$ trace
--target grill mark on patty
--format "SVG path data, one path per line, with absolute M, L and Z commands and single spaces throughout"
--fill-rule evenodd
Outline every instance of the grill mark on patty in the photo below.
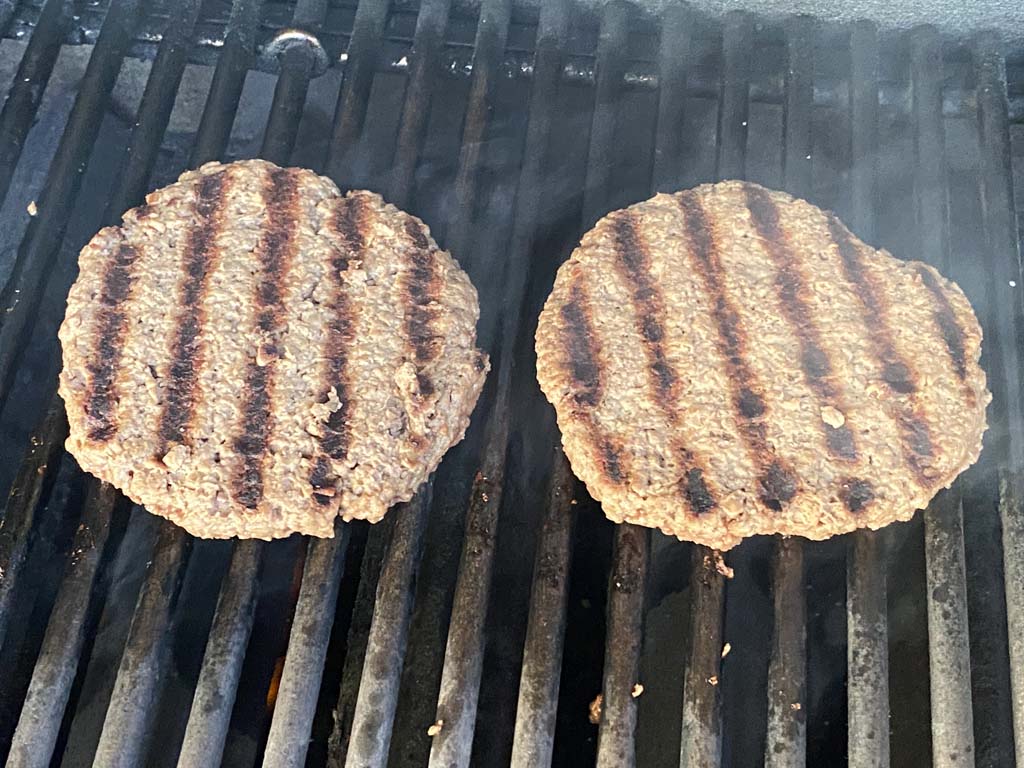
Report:
M 788 234 L 781 224 L 778 208 L 767 192 L 760 187 L 745 185 L 746 200 L 755 228 L 776 271 L 776 287 L 783 312 L 799 342 L 801 353 L 801 367 L 806 381 L 822 407 L 831 407 L 845 414 L 847 409 L 835 385 L 832 360 L 823 343 L 807 298 L 808 289 L 799 264 L 792 251 Z M 835 457 L 850 462 L 857 461 L 856 445 L 852 431 L 846 422 L 837 428 L 821 420 L 821 425 L 829 452 Z
M 566 369 L 569 376 L 570 396 L 574 404 L 573 409 L 592 441 L 605 475 L 615 484 L 622 484 L 626 479 L 621 448 L 601 431 L 594 415 L 594 410 L 600 401 L 603 391 L 600 342 L 595 332 L 589 311 L 589 296 L 581 280 L 577 276 L 569 287 L 569 300 L 561 306 L 560 311 L 564 329 Z
M 404 279 L 402 289 L 405 306 L 405 330 L 408 344 L 417 368 L 416 374 L 417 386 L 420 397 L 427 398 L 436 392 L 435 382 L 425 373 L 425 366 L 437 356 L 440 350 L 441 337 L 436 334 L 433 325 L 438 315 L 436 307 L 441 292 L 441 281 L 436 269 L 435 249 L 430 243 L 419 222 L 410 217 L 405 220 L 405 232 L 412 245 L 409 257 L 411 263 Z
M 684 217 L 684 231 L 706 294 L 709 300 L 719 339 L 717 344 L 728 374 L 738 431 L 743 438 L 759 472 L 760 499 L 768 508 L 777 511 L 794 498 L 798 490 L 797 478 L 790 467 L 775 455 L 768 443 L 764 419 L 767 409 L 761 385 L 746 359 L 746 338 L 739 313 L 726 293 L 724 269 L 717 251 L 713 227 L 698 197 L 689 191 L 678 195 L 677 200 Z
M 281 329 L 282 295 L 284 283 L 294 255 L 294 237 L 300 220 L 298 174 L 284 169 L 274 169 L 270 174 L 265 192 L 266 224 L 255 251 L 260 268 L 255 295 L 258 335 L 261 339 L 256 359 L 248 365 L 242 393 L 243 407 L 243 429 L 233 443 L 242 460 L 242 466 L 236 481 L 235 498 L 244 508 L 255 509 L 263 498 L 263 483 L 262 466 L 272 425 L 271 407 L 274 382 L 274 362 L 280 355 L 276 336 Z
M 932 271 L 924 265 L 918 265 L 917 271 L 923 283 L 933 298 L 934 305 L 933 318 L 943 338 L 955 372 L 961 383 L 966 384 L 967 372 L 964 333 L 957 319 L 948 297 Z M 974 392 L 965 385 L 964 393 L 969 405 L 974 405 Z
M 105 443 L 116 434 L 118 428 L 114 412 L 117 400 L 116 376 L 123 351 L 127 324 L 123 304 L 130 296 L 134 281 L 134 265 L 138 257 L 138 251 L 132 245 L 122 242 L 112 256 L 104 277 L 99 299 L 100 307 L 98 314 L 94 350 L 87 367 L 90 378 L 90 389 L 86 399 L 87 433 L 88 439 Z
M 917 401 L 917 385 L 912 370 L 896 349 L 891 330 L 888 303 L 883 292 L 862 260 L 860 251 L 846 227 L 833 215 L 827 215 L 829 232 L 839 251 L 844 273 L 862 307 L 862 317 L 868 341 L 884 382 L 893 393 L 906 396 L 906 400 L 899 397 L 892 398 L 892 416 L 900 432 L 905 465 L 910 468 L 921 485 L 930 485 L 926 473 L 933 451 L 929 427 Z
M 198 368 L 202 365 L 204 350 L 200 336 L 207 321 L 203 301 L 209 287 L 209 279 L 219 260 L 217 238 L 222 225 L 223 209 L 229 181 L 227 170 L 216 173 L 202 175 L 196 185 L 195 215 L 198 219 L 189 230 L 184 250 L 183 265 L 184 275 L 178 291 L 178 304 L 181 308 L 171 349 L 171 362 L 168 373 L 168 389 L 164 401 L 158 431 L 159 444 L 156 458 L 162 459 L 171 443 L 183 443 L 192 419 L 196 403 L 195 392 Z
M 351 438 L 350 429 L 347 423 L 352 411 L 351 393 L 347 373 L 349 351 L 354 338 L 356 320 L 353 307 L 346 293 L 346 287 L 342 274 L 348 269 L 350 261 L 360 257 L 365 247 L 366 201 L 362 196 L 357 195 L 338 201 L 331 224 L 343 244 L 343 248 L 335 250 L 330 260 L 329 271 L 332 294 L 330 299 L 331 317 L 328 323 L 324 352 L 327 362 L 320 402 L 328 402 L 333 388 L 337 392 L 338 408 L 329 415 L 320 438 L 320 448 L 323 454 L 317 458 L 310 476 L 310 482 L 315 491 L 334 486 L 331 474 L 331 461 L 341 461 L 347 457 Z M 331 504 L 332 495 L 314 493 L 314 499 L 322 505 Z
M 616 264 L 630 288 L 636 322 L 649 363 L 648 370 L 652 385 L 656 392 L 655 400 L 676 433 L 680 431 L 679 407 L 680 397 L 678 375 L 668 362 L 663 343 L 665 334 L 661 319 L 667 316 L 664 296 L 651 275 L 651 260 L 633 215 L 627 211 L 616 217 L 613 223 L 615 242 Z M 684 476 L 680 484 L 681 492 L 693 513 L 699 516 L 716 507 L 715 499 L 708 487 L 702 464 L 679 436 L 672 439 L 673 449 L 683 466 Z
M 840 497 L 844 504 L 850 512 L 855 514 L 864 510 L 875 498 L 875 492 L 872 484 L 868 480 L 857 478 L 850 478 L 841 482 Z

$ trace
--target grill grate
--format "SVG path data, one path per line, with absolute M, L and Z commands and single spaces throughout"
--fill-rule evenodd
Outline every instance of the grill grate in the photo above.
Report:
M 957 42 L 928 27 L 889 37 L 866 21 L 842 29 L 804 16 L 773 25 L 736 11 L 719 24 L 673 6 L 656 20 L 617 0 L 594 14 L 551 0 L 538 13 L 503 0 L 484 0 L 476 14 L 447 0 L 336 5 L 320 0 L 217 3 L 114 0 L 83 10 L 63 0 L 0 6 L 0 26 L 15 38 L 31 35 L 0 115 L 0 198 L 6 198 L 63 43 L 96 42 L 9 278 L 0 295 L 0 403 L 16 408 L 14 381 L 45 291 L 67 254 L 61 252 L 125 57 L 151 58 L 150 73 L 103 220 L 110 224 L 149 189 L 187 63 L 215 67 L 188 165 L 226 156 L 251 69 L 277 73 L 259 155 L 284 165 L 302 156 L 300 137 L 326 60 L 339 73 L 335 116 L 319 167 L 342 186 L 367 185 L 424 217 L 470 272 L 481 293 L 480 337 L 495 367 L 468 435 L 416 497 L 374 528 L 338 523 L 335 539 L 207 546 L 159 522 L 131 616 L 112 670 L 97 651 L 132 553 L 151 522 L 107 486 L 89 479 L 61 505 L 63 410 L 54 390 L 10 491 L 0 527 L 0 659 L 28 659 L 28 668 L 0 680 L 0 754 L 9 766 L 96 765 L 434 766 L 575 764 L 696 766 L 913 763 L 929 752 L 935 765 L 1024 765 L 1024 437 L 1018 337 L 1024 318 L 1010 139 L 1024 80 L 992 34 Z M 835 208 L 862 238 L 935 263 L 962 284 L 980 312 L 993 403 L 983 459 L 912 524 L 820 544 L 791 540 L 749 541 L 729 555 L 737 577 L 727 580 L 709 549 L 678 544 L 641 528 L 606 524 L 573 478 L 532 378 L 531 325 L 558 261 L 581 232 L 609 210 L 661 190 L 730 177 L 751 177 Z M 192 632 L 203 638 L 194 674 L 181 672 L 179 637 Z M 189 611 L 187 595 L 220 590 L 205 621 Z M 49 566 L 63 573 L 54 595 L 35 588 L 35 572 Z M 160 719 L 175 694 L 192 708 L 176 722 Z M 584 703 L 603 692 L 600 724 L 589 726 Z M 67 535 L 50 531 L 52 519 L 72 521 Z M 290 581 L 294 589 L 285 601 L 272 587 Z M 25 631 L 24 617 L 39 618 L 40 632 Z M 918 597 L 928 613 L 901 610 Z M 400 110 L 386 130 L 387 103 Z M 310 36 L 277 36 L 287 26 Z

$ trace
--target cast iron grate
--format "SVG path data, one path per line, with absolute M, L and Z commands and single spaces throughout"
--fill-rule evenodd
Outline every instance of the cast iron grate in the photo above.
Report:
M 86 207 L 81 192 L 125 56 L 153 60 L 129 138 L 114 149 L 120 164 L 101 223 L 113 222 L 148 190 L 187 63 L 215 67 L 188 165 L 226 156 L 250 69 L 277 73 L 259 155 L 279 163 L 302 160 L 346 186 L 368 186 L 423 217 L 469 270 L 482 295 L 481 341 L 491 352 L 495 369 L 466 441 L 447 458 L 430 486 L 377 527 L 339 525 L 333 540 L 203 543 L 132 508 L 107 487 L 78 475 L 61 456 L 66 424 L 54 393 L 13 482 L 0 529 L 0 750 L 10 766 L 263 765 L 686 765 L 920 764 L 1024 765 L 1024 446 L 1018 336 L 1023 318 L 1010 128 L 1024 81 L 991 34 L 957 42 L 928 27 L 883 36 L 868 22 L 841 28 L 805 17 L 770 23 L 736 12 L 719 24 L 676 6 L 655 19 L 617 0 L 595 12 L 548 0 L 539 11 L 487 0 L 474 12 L 444 0 L 281 3 L 118 0 L 93 5 L 49 0 L 0 7 L 6 35 L 29 39 L 0 116 L 0 196 L 8 196 L 15 170 L 35 150 L 28 137 L 63 43 L 96 43 L 0 301 L 0 402 L 17 409 L 14 383 L 46 285 L 59 282 L 69 224 Z M 581 232 L 605 212 L 650 194 L 726 177 L 748 177 L 834 207 L 865 240 L 936 263 L 965 287 L 986 327 L 985 363 L 995 397 L 983 460 L 913 524 L 821 544 L 755 539 L 729 554 L 737 576 L 725 579 L 710 553 L 637 528 L 607 524 L 573 480 L 532 377 L 532 324 L 556 267 Z M 301 122 L 325 64 L 337 75 L 337 110 L 327 130 Z M 282 28 L 304 29 L 324 46 L 300 40 L 265 52 Z M 587 702 L 603 691 L 600 725 L 587 724 Z

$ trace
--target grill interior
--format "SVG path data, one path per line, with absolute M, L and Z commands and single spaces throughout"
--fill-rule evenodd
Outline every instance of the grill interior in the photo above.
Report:
M 1024 452 L 1019 335 L 1024 327 L 1014 176 L 1024 170 L 1024 56 L 1008 57 L 994 33 L 960 40 L 928 27 L 890 34 L 867 22 L 841 27 L 807 17 L 767 21 L 738 12 L 716 21 L 676 6 L 657 18 L 618 0 L 593 10 L 550 0 L 539 10 L 498 0 L 467 8 L 446 0 L 360 2 L 224 0 L 28 0 L 0 5 L 7 98 L 0 115 L 0 212 L 9 278 L 0 294 L 1 481 L 10 491 L 0 527 L 0 756 L 11 766 L 229 766 L 846 765 L 1024 765 Z M 556 269 L 583 231 L 607 211 L 663 191 L 735 176 L 786 189 L 836 212 L 867 242 L 934 263 L 960 283 L 977 309 L 986 334 L 983 360 L 994 396 L 982 460 L 912 522 L 819 543 L 758 537 L 727 553 L 732 579 L 718 572 L 712 553 L 640 528 L 608 524 L 559 454 L 554 418 L 534 383 L 532 330 Z M 54 389 L 59 357 L 55 334 L 77 251 L 98 228 L 191 165 L 255 155 L 328 173 L 342 188 L 368 187 L 423 218 L 469 272 L 481 295 L 480 339 L 494 365 L 467 439 L 450 452 L 429 486 L 378 525 L 339 525 L 334 540 L 196 541 L 80 473 L 61 448 L 67 427 Z M 600 725 L 588 723 L 588 705 L 601 692 Z

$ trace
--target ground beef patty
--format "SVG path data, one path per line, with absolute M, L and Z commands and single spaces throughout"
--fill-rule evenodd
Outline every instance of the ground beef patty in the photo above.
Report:
M 989 395 L 979 363 L 981 329 L 962 290 L 924 263 L 900 261 L 859 241 L 832 215 L 788 195 L 734 180 L 655 198 L 602 218 L 560 270 L 537 330 L 538 379 L 556 409 L 564 446 L 573 468 L 611 519 L 656 527 L 681 538 L 727 550 L 749 535 L 777 533 L 820 539 L 862 527 L 876 528 L 910 517 L 979 456 Z
M 488 368 L 487 356 L 475 348 L 476 291 L 451 256 L 437 247 L 423 223 L 364 190 L 341 196 L 333 183 L 311 172 L 254 160 L 225 165 L 211 163 L 148 196 L 146 204 L 126 213 L 121 226 L 102 229 L 80 253 L 80 274 L 69 295 L 66 318 L 60 330 L 64 366 L 59 383 L 71 426 L 67 447 L 84 469 L 115 485 L 150 510 L 203 537 L 279 538 L 295 532 L 331 537 L 335 518 L 379 520 L 395 502 L 408 500 L 466 428 Z

